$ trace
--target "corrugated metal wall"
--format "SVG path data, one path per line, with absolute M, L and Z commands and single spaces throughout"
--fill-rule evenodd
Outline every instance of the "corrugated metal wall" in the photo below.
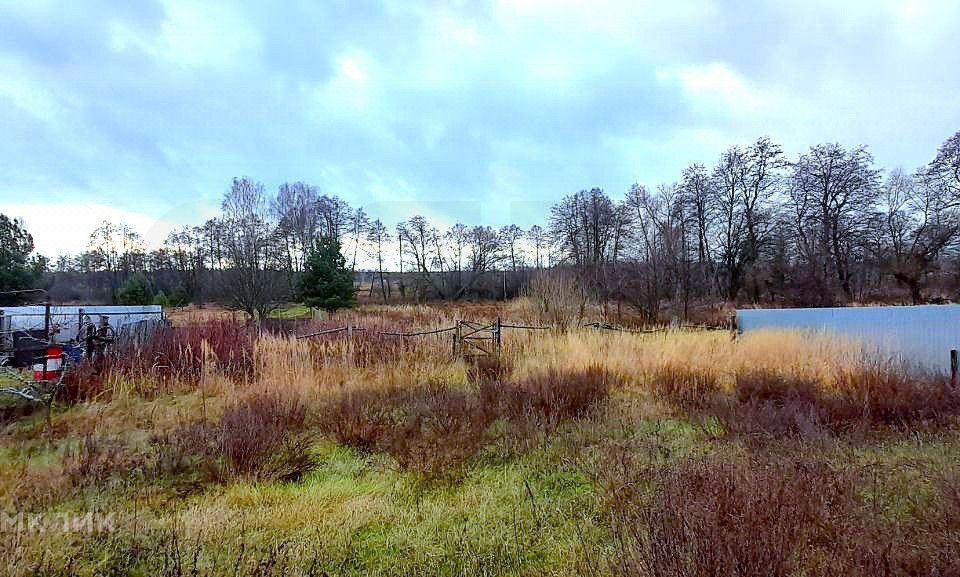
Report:
M 794 309 L 748 309 L 736 311 L 739 331 L 751 331 L 763 329 L 796 329 L 810 331 L 829 331 L 862 340 L 865 349 L 883 357 L 899 359 L 926 369 L 949 372 L 949 350 L 960 349 L 960 305 L 926 305 L 918 306 L 857 307 Z

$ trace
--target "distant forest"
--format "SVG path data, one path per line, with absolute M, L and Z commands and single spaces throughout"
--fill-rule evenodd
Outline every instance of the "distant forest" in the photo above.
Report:
M 114 302 L 135 277 L 166 304 L 215 300 L 260 315 L 279 302 L 298 300 L 295 289 L 309 249 L 319 236 L 336 237 L 363 293 L 371 300 L 406 301 L 503 298 L 518 295 L 534 275 L 563 274 L 575 279 L 583 292 L 599 302 L 619 302 L 652 321 L 670 315 L 686 316 L 691 308 L 723 302 L 787 306 L 826 306 L 862 302 L 916 303 L 957 299 L 960 287 L 960 138 L 959 131 L 931 153 L 931 162 L 913 171 L 879 169 L 867 148 L 819 143 L 793 159 L 768 137 L 725 150 L 714 165 L 692 164 L 675 181 L 650 188 L 636 183 L 619 199 L 596 187 L 562 197 L 540 224 L 527 228 L 458 224 L 442 229 L 418 215 L 393 226 L 305 182 L 283 183 L 273 195 L 256 179 L 235 177 L 222 201 L 222 215 L 196 227 L 186 227 L 170 235 L 162 247 L 147 251 L 139 234 L 123 224 L 104 223 L 91 234 L 87 251 L 51 262 L 29 255 L 21 222 L 5 217 L 3 268 L 17 262 L 35 275 L 5 275 L 8 290 L 28 282 L 47 288 L 53 301 Z

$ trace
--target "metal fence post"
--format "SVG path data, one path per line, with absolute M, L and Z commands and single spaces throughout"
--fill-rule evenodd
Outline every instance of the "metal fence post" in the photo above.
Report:
M 50 319 L 51 307 L 49 298 L 47 298 L 44 303 L 44 328 L 45 338 L 47 341 L 51 341 L 50 331 L 51 317 Z
M 956 388 L 958 383 L 958 351 L 955 349 L 951 349 L 950 354 L 951 382 L 951 387 Z

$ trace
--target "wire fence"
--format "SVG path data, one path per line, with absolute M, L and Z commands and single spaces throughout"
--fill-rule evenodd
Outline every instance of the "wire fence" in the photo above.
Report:
M 362 331 L 368 334 L 404 337 L 413 337 L 439 334 L 458 330 L 470 323 L 466 321 L 460 321 L 455 325 L 438 329 L 410 332 L 384 331 L 375 330 L 360 326 L 349 325 L 331 328 L 296 336 L 297 339 L 304 339 L 345 332 Z M 610 331 L 637 334 L 647 334 L 679 329 L 700 330 L 725 330 L 725 329 L 704 325 L 678 324 L 642 329 L 633 329 L 599 322 L 579 324 L 578 328 L 591 328 L 602 331 Z M 498 319 L 491 323 L 473 323 L 471 328 L 476 329 L 480 325 L 489 330 L 498 331 L 502 329 L 533 330 L 557 330 L 562 327 L 529 325 L 505 323 Z

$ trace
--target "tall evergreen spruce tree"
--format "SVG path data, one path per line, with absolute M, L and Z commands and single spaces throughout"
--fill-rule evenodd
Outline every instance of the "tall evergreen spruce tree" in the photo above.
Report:
M 118 292 L 116 296 L 116 303 L 122 305 L 148 305 L 153 304 L 154 298 L 154 293 L 145 274 L 141 272 L 136 272 Z
M 299 291 L 305 305 L 312 308 L 320 308 L 330 312 L 343 308 L 349 308 L 357 305 L 352 273 L 346 267 L 339 240 L 332 236 L 323 236 L 315 241 L 305 264 L 305 270 L 299 282 Z

